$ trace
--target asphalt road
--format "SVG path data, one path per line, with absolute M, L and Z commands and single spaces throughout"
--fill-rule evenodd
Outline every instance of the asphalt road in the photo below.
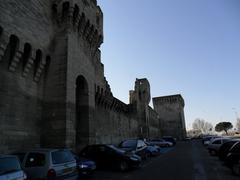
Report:
M 150 159 L 143 163 L 142 167 L 138 169 L 123 173 L 122 172 L 108 171 L 97 171 L 91 176 L 90 180 L 156 180 L 218 180 L 239 180 L 240 177 L 233 176 L 231 172 L 228 168 L 224 167 L 217 157 L 210 156 L 207 151 L 203 146 L 200 141 L 190 141 L 186 142 L 178 142 L 176 147 L 169 149 L 165 149 L 163 154 L 157 157 Z

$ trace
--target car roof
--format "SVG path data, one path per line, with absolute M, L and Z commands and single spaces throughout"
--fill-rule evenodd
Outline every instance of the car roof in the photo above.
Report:
M 215 138 L 211 141 L 214 142 L 212 141 L 223 140 L 231 140 L 231 138 L 227 137 L 217 137 L 219 138 Z
M 105 146 L 109 146 L 114 144 L 91 144 L 86 146 L 87 147 L 92 147 Z
M 129 139 L 122 140 L 124 141 L 133 140 L 142 140 L 143 142 L 143 139 L 133 138 Z
M 7 158 L 12 157 L 17 158 L 17 156 L 13 155 L 8 155 L 0 154 L 0 158 Z

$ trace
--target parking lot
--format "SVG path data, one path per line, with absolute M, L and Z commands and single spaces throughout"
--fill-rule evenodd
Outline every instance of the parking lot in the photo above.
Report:
M 132 180 L 136 179 L 141 180 L 152 179 L 175 180 L 232 180 L 239 180 L 239 177 L 233 175 L 231 170 L 222 165 L 218 158 L 213 156 L 210 156 L 206 148 L 202 144 L 199 140 L 192 140 L 194 141 L 178 142 L 174 148 L 164 148 L 163 152 L 160 156 L 151 158 L 145 161 L 141 166 L 141 168 L 135 169 L 124 173 L 115 171 L 105 170 L 98 170 L 89 178 L 95 180 L 118 180 L 127 179 Z

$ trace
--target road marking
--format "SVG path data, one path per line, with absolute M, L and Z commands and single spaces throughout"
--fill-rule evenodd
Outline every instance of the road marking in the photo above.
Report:
M 192 152 L 192 157 L 194 165 L 194 180 L 207 180 L 207 178 L 206 173 L 204 168 L 203 163 L 200 157 L 197 145 L 192 143 L 191 142 Z
M 194 164 L 194 170 L 195 180 L 207 180 L 205 171 L 203 165 L 201 163 L 198 163 Z

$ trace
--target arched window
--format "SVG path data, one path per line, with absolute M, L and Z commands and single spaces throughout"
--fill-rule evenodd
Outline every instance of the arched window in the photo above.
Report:
M 73 18 L 73 25 L 75 25 L 77 18 L 79 14 L 79 8 L 76 4 L 74 7 Z
M 77 77 L 76 82 L 76 144 L 77 146 L 81 145 L 85 145 L 88 143 L 89 133 L 89 92 L 88 83 L 84 76 L 81 75 Z
M 92 25 L 91 24 L 90 30 L 86 38 L 86 39 L 90 39 L 89 38 L 92 34 L 94 30 L 94 26 Z
M 53 4 L 52 7 L 52 13 L 53 15 L 57 15 L 58 11 L 57 8 L 57 4 Z
M 85 15 L 86 14 L 82 13 L 78 24 L 78 31 L 80 31 L 81 30 L 83 25 L 85 22 Z
M 1 38 L 3 31 L 3 29 L 0 25 L 0 38 Z
M 37 70 L 38 67 L 42 59 L 42 52 L 39 48 L 36 52 L 36 57 L 34 63 L 34 74 L 36 74 Z
M 31 55 L 31 52 L 32 48 L 30 44 L 29 43 L 25 43 L 24 48 L 24 52 L 22 57 L 23 67 L 24 68 L 27 63 L 27 62 Z
M 62 14 L 62 18 L 63 20 L 67 18 L 68 16 L 70 6 L 69 2 L 65 2 L 63 3 Z
M 5 58 L 8 62 L 9 60 L 9 65 L 12 61 L 14 56 L 15 56 L 17 49 L 18 51 L 19 45 L 19 40 L 17 36 L 13 35 L 11 35 L 9 39 L 9 43 L 8 44 L 6 52 L 5 50 L 4 60 Z
M 100 86 L 97 86 L 97 93 L 100 93 Z
M 88 27 L 89 29 L 90 24 L 89 19 L 86 24 L 84 29 L 83 34 L 85 37 L 85 32 L 86 34 Z
M 46 57 L 46 66 L 48 67 L 49 66 L 51 61 L 51 58 L 48 54 Z

